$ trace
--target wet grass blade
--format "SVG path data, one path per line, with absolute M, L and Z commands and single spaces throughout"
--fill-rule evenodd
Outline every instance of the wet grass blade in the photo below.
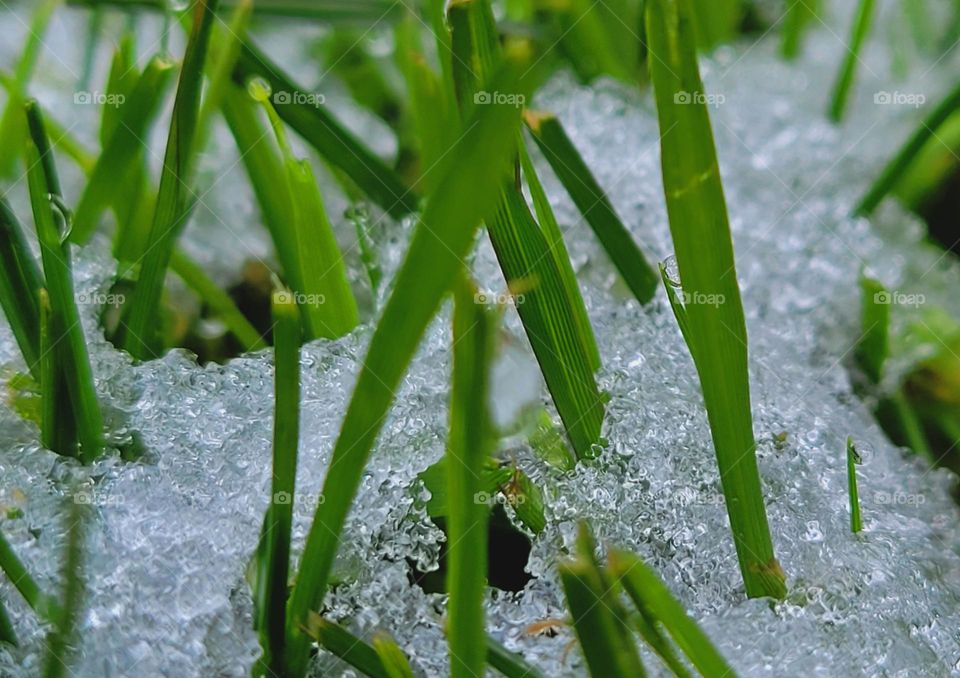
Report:
M 563 253 L 549 238 L 550 232 L 535 220 L 520 189 L 518 180 L 503 183 L 499 208 L 493 219 L 487 221 L 488 233 L 509 289 L 517 300 L 516 307 L 555 405 L 577 455 L 581 458 L 596 456 L 605 407 L 593 375 L 593 364 L 598 361 L 591 330 L 586 339 L 585 313 L 576 311 L 584 305 L 576 281 L 572 279 L 572 267 L 561 265 L 558 260 Z M 498 96 L 521 108 L 525 98 L 510 98 L 511 92 L 483 90 L 480 85 L 500 60 L 492 9 L 488 0 L 460 0 L 449 9 L 454 60 L 453 69 L 458 99 L 463 112 L 488 104 L 488 98 Z
M 42 0 L 34 12 L 27 33 L 26 43 L 19 53 L 20 57 L 16 65 L 8 87 L 8 99 L 0 121 L 0 176 L 11 178 L 16 168 L 16 161 L 21 155 L 21 150 L 27 135 L 27 130 L 23 117 L 23 108 L 27 95 L 27 87 L 33 75 L 49 22 L 61 0 Z
M 290 559 L 290 548 L 299 439 L 300 373 L 300 316 L 293 293 L 287 289 L 273 292 L 272 300 L 275 372 L 275 411 L 274 416 L 271 502 L 266 512 L 257 555 L 258 574 L 255 589 L 256 627 L 259 633 L 263 655 L 258 662 L 258 671 L 265 675 L 285 675 L 285 629 Z
M 44 678 L 62 678 L 73 673 L 69 669 L 71 646 L 76 641 L 76 626 L 80 617 L 84 586 L 82 575 L 83 560 L 84 524 L 83 505 L 73 501 L 67 514 L 69 522 L 67 533 L 67 543 L 62 571 L 63 588 L 62 597 L 53 617 L 53 627 L 48 635 L 44 670 L 43 674 Z
M 16 646 L 19 644 L 17 638 L 14 628 L 2 600 L 0 600 L 0 641 Z
M 796 0 L 788 5 L 781 45 L 781 55 L 788 60 L 792 60 L 799 56 L 802 45 L 803 36 L 810 23 L 817 15 L 817 4 L 819 0 Z
M 848 483 L 848 487 L 850 506 L 851 532 L 856 533 L 862 531 L 862 523 L 856 472 L 856 465 L 861 464 L 862 460 L 861 456 L 857 450 L 852 437 L 848 437 L 846 444 L 846 456 Z
M 154 215 L 143 260 L 130 303 L 128 316 L 123 333 L 123 346 L 135 359 L 146 360 L 158 355 L 157 310 L 160 306 L 166 271 L 177 239 L 186 224 L 192 199 L 191 192 L 194 143 L 204 64 L 217 0 L 200 0 L 195 4 L 193 28 L 188 42 L 178 85 Z
M 129 175 L 143 154 L 146 133 L 159 108 L 174 65 L 172 61 L 160 56 L 152 58 L 121 108 L 121 115 L 115 124 L 90 176 L 76 208 L 73 229 L 70 236 L 71 241 L 78 244 L 85 244 L 97 229 L 100 215 L 114 202 L 118 200 L 117 179 Z
M 25 361 L 33 377 L 38 380 L 40 376 L 39 361 L 40 317 L 38 303 L 38 293 L 43 284 L 43 279 L 29 246 L 25 233 L 5 198 L 0 195 L 0 303 Z
M 275 101 L 290 99 L 277 107 L 277 112 L 284 121 L 317 150 L 325 160 L 342 171 L 351 180 L 374 202 L 396 219 L 417 210 L 418 196 L 404 184 L 392 169 L 364 145 L 323 107 L 299 101 L 298 95 L 309 91 L 295 83 L 275 64 L 248 42 L 242 48 L 234 75 L 237 82 L 245 86 L 250 77 L 259 76 L 269 83 Z
M 358 670 L 364 675 L 370 678 L 390 678 L 379 655 L 371 645 L 358 638 L 341 626 L 314 613 L 310 613 L 305 630 L 306 634 L 318 643 L 321 647 Z
M 486 636 L 487 663 L 501 674 L 507 678 L 542 678 L 541 672 L 525 661 L 521 655 L 510 651 L 492 637 Z
M 860 59 L 859 55 L 863 44 L 869 33 L 875 9 L 876 0 L 859 0 L 850 35 L 849 44 L 845 45 L 846 51 L 832 93 L 829 109 L 829 116 L 835 122 L 841 122 L 844 116 Z
M 269 86 L 263 80 L 255 79 L 250 82 L 248 88 L 252 96 L 261 103 L 268 115 L 280 150 L 283 174 L 270 180 L 275 183 L 282 177 L 285 181 L 286 194 L 291 219 L 281 226 L 284 251 L 290 258 L 284 261 L 284 271 L 296 293 L 303 320 L 305 334 L 310 339 L 321 337 L 336 338 L 352 330 L 358 322 L 358 312 L 341 253 L 335 239 L 312 167 L 308 160 L 296 157 L 287 141 L 282 122 L 271 102 Z
M 313 19 L 336 25 L 353 25 L 368 26 L 373 23 L 396 21 L 402 16 L 402 6 L 398 0 L 256 0 L 254 7 L 254 15 Z M 84 7 L 95 7 L 108 6 L 120 9 L 135 9 L 144 8 L 156 10 L 166 10 L 169 6 L 169 0 L 67 0 L 68 5 Z M 224 0 L 222 4 L 225 8 L 234 8 L 246 0 Z
M 693 40 L 689 0 L 650 0 L 646 8 L 647 32 L 651 54 L 650 65 L 661 131 L 662 171 L 668 216 L 685 300 L 680 325 L 698 371 L 715 448 L 728 513 L 747 596 L 785 596 L 784 574 L 774 555 L 756 460 L 749 391 L 746 325 L 737 280 L 729 222 L 709 116 L 702 99 L 677 97 L 678 92 L 703 93 Z
M 960 84 L 957 84 L 937 105 L 926 117 L 897 153 L 885 167 L 875 182 L 857 205 L 854 213 L 865 216 L 870 216 L 884 199 L 898 184 L 929 141 L 937 136 L 940 129 L 954 113 L 960 109 Z
M 401 379 L 421 337 L 446 292 L 450 290 L 470 248 L 481 220 L 490 214 L 512 156 L 519 125 L 519 110 L 509 105 L 485 106 L 464 125 L 459 141 L 443 169 L 444 177 L 427 203 L 386 306 L 372 338 L 334 449 L 323 488 L 324 502 L 319 505 L 305 545 L 289 608 L 288 631 L 292 674 L 303 675 L 309 644 L 300 629 L 310 611 L 318 608 L 323 599 L 343 525 L 366 464 Z M 523 91 L 518 73 L 527 59 L 527 49 L 509 55 L 506 68 L 488 85 L 501 91 Z
M 587 310 L 579 289 L 575 272 L 559 226 L 528 152 L 521 143 L 519 150 L 519 155 L 523 177 L 527 184 L 536 213 L 536 217 L 547 241 L 557 267 L 561 273 L 567 296 L 573 308 L 582 342 L 587 351 L 592 369 L 597 370 L 601 365 L 601 358 Z
M 380 659 L 388 678 L 415 678 L 413 672 L 405 655 L 393 639 L 383 632 L 378 632 L 373 637 L 372 644 L 375 651 Z
M 477 290 L 469 280 L 463 280 L 457 285 L 454 296 L 453 337 L 453 374 L 446 470 L 448 539 L 446 589 L 448 594 L 447 623 L 451 677 L 460 678 L 484 675 L 485 647 L 476 640 L 484 634 L 484 594 L 486 583 L 488 505 L 476 500 L 482 490 L 481 479 L 494 446 L 493 430 L 488 410 L 490 370 L 497 324 L 495 313 L 477 301 Z
M 860 280 L 861 296 L 861 335 L 854 354 L 857 362 L 871 383 L 876 384 L 881 381 L 884 365 L 889 353 L 889 334 L 890 314 L 889 293 L 879 281 L 862 275 Z
M 735 678 L 736 674 L 695 621 L 688 616 L 683 608 L 657 574 L 635 554 L 612 548 L 608 554 L 610 569 L 637 608 L 649 619 L 654 620 L 662 626 L 691 663 L 704 676 L 728 676 Z
M 170 265 L 171 271 L 181 278 L 214 313 L 234 336 L 240 344 L 244 352 L 252 352 L 266 348 L 268 344 L 238 308 L 232 298 L 215 283 L 200 266 L 180 249 L 175 249 L 171 257 Z
M 93 376 L 74 293 L 69 245 L 65 240 L 69 227 L 70 219 L 62 201 L 59 181 L 55 168 L 53 155 L 44 129 L 42 116 L 35 102 L 27 102 L 26 109 L 30 139 L 27 146 L 27 176 L 31 203 L 42 259 L 44 276 L 49 296 L 51 311 L 52 344 L 57 354 L 58 377 L 64 379 L 71 409 L 76 423 L 80 457 L 86 464 L 97 458 L 103 451 L 103 422 L 95 389 Z
M 580 212 L 591 228 L 633 294 L 642 305 L 653 299 L 657 288 L 658 276 L 634 241 L 628 230 L 616 213 L 609 199 L 596 180 L 557 118 L 553 114 L 528 111 L 524 114 L 526 125 L 540 149 Z
M 54 599 L 43 592 L 13 550 L 6 538 L 0 532 L 0 568 L 35 613 L 44 621 L 53 621 L 60 614 L 59 605 Z
M 644 677 L 646 673 L 640 659 L 632 632 L 627 624 L 625 612 L 619 602 L 619 593 L 595 561 L 592 538 L 587 534 L 585 526 L 581 526 L 580 548 L 576 558 L 559 566 L 560 577 L 579 643 L 592 676 L 627 676 Z

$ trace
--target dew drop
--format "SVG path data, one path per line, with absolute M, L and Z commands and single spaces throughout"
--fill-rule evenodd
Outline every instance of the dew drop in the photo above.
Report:
M 681 286 L 680 272 L 676 256 L 671 254 L 663 261 L 663 265 L 667 280 L 672 286 L 677 287 Z
M 272 93 L 272 88 L 269 82 L 261 76 L 254 76 L 247 80 L 247 92 L 253 99 L 259 102 L 263 102 L 268 101 Z

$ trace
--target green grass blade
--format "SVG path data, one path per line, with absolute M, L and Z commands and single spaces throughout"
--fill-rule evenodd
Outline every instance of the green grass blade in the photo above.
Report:
M 27 135 L 27 130 L 23 117 L 23 108 L 27 95 L 26 90 L 35 69 L 45 34 L 51 18 L 61 0 L 42 0 L 34 11 L 27 34 L 26 43 L 19 53 L 20 57 L 16 65 L 8 90 L 8 99 L 0 121 L 0 176 L 11 178 L 15 172 L 17 159 L 21 154 L 21 150 Z
M 84 532 L 84 524 L 83 505 L 73 501 L 68 516 L 67 544 L 62 572 L 63 590 L 61 601 L 57 608 L 46 644 L 44 678 L 61 678 L 73 674 L 69 669 L 70 645 L 76 640 L 76 627 L 81 613 L 80 609 L 84 592 L 84 585 L 82 577 Z
M 656 573 L 637 556 L 626 551 L 611 549 L 609 555 L 610 569 L 637 608 L 649 619 L 654 619 L 663 626 L 694 667 L 704 676 L 727 676 L 735 678 L 736 674 L 693 619 L 688 616 L 685 611 Z
M 387 165 L 348 131 L 322 106 L 292 100 L 277 106 L 279 116 L 317 150 L 326 161 L 343 171 L 370 199 L 395 218 L 401 218 L 417 209 L 418 198 Z M 277 102 L 308 90 L 294 83 L 277 64 L 273 64 L 249 42 L 243 46 L 234 74 L 236 81 L 244 85 L 251 77 L 258 76 L 268 82 Z
M 128 317 L 123 333 L 123 346 L 135 359 L 146 360 L 156 356 L 158 352 L 157 321 L 156 314 L 160 304 L 167 268 L 176 240 L 186 224 L 192 199 L 189 187 L 192 183 L 193 152 L 204 64 L 217 0 L 200 0 L 195 4 L 193 28 L 187 46 L 179 81 L 163 165 L 155 212 L 143 261 L 130 304 Z
M 324 619 L 315 613 L 311 613 L 304 632 L 323 648 L 355 668 L 370 678 L 390 678 L 379 655 L 371 645 L 358 638 L 341 626 L 331 621 Z
M 857 450 L 852 437 L 848 437 L 846 444 L 846 459 L 847 465 L 848 487 L 850 506 L 851 532 L 856 533 L 862 531 L 862 523 L 856 472 L 856 465 L 862 464 L 862 458 Z
M 604 410 L 604 404 L 593 376 L 592 339 L 585 339 L 584 314 L 575 310 L 583 305 L 575 280 L 565 279 L 564 268 L 557 262 L 561 254 L 548 239 L 549 232 L 535 221 L 516 182 L 505 182 L 496 216 L 487 222 L 489 236 L 508 286 L 518 300 L 516 307 L 555 405 L 578 457 L 594 456 L 599 442 Z M 464 112 L 488 104 L 488 98 L 496 95 L 520 108 L 526 99 L 509 96 L 510 92 L 482 90 L 479 85 L 501 59 L 489 0 L 460 0 L 450 7 L 449 22 L 452 28 L 453 66 L 458 99 Z
M 646 259 L 615 211 L 607 196 L 596 180 L 556 117 L 548 113 L 536 113 L 529 111 L 525 114 L 526 125 L 540 149 L 582 215 L 602 245 L 633 294 L 641 304 L 647 304 L 656 293 L 658 276 Z
M 28 102 L 26 108 L 30 138 L 27 147 L 27 176 L 32 209 L 43 263 L 43 269 L 51 306 L 51 326 L 55 333 L 52 344 L 55 345 L 62 377 L 66 382 L 70 404 L 77 427 L 81 459 L 89 464 L 103 452 L 103 422 L 95 389 L 93 376 L 75 297 L 72 278 L 69 245 L 63 239 L 69 226 L 69 215 L 64 214 L 64 208 L 58 206 L 55 216 L 54 205 L 61 204 L 59 182 L 39 109 L 34 102 Z
M 878 178 L 858 204 L 854 212 L 859 215 L 870 216 L 882 201 L 898 184 L 929 141 L 937 136 L 940 129 L 954 113 L 960 109 L 960 84 L 958 84 L 937 105 L 926 117 L 897 153 L 884 168 Z
M 496 325 L 496 314 L 476 301 L 476 289 L 471 282 L 464 280 L 457 286 L 454 297 L 453 338 L 453 372 L 449 436 L 447 448 L 447 517 L 448 539 L 446 587 L 449 596 L 447 607 L 447 632 L 450 651 L 451 677 L 462 678 L 483 675 L 486 651 L 476 639 L 484 634 L 484 612 L 483 603 L 486 580 L 488 506 L 476 499 L 482 489 L 481 478 L 494 446 L 493 430 L 488 411 L 489 384 Z
M 43 284 L 42 276 L 31 251 L 23 229 L 4 197 L 0 196 L 0 303 L 25 361 L 35 379 L 39 379 L 39 357 L 40 321 L 38 302 L 38 293 Z
M 270 505 L 266 513 L 257 556 L 259 575 L 255 593 L 256 597 L 257 623 L 263 655 L 258 664 L 264 675 L 285 675 L 285 628 L 296 473 L 299 439 L 300 371 L 300 318 L 293 292 L 281 289 L 273 294 L 272 301 L 275 356 L 275 406 L 273 440 L 273 470 Z
M 528 663 L 518 654 L 510 651 L 492 637 L 486 636 L 487 663 L 507 678 L 542 678 L 540 671 Z
M 129 96 L 119 110 L 121 114 L 119 120 L 112 125 L 113 131 L 95 165 L 77 205 L 74 218 L 74 226 L 70 236 L 72 243 L 85 244 L 96 230 L 100 216 L 117 198 L 117 179 L 131 173 L 135 164 L 144 154 L 143 140 L 152 121 L 159 109 L 168 82 L 173 71 L 173 62 L 164 57 L 157 56 L 151 59 Z
M 53 598 L 43 593 L 20 559 L 16 555 L 6 538 L 0 532 L 0 568 L 35 613 L 44 621 L 53 621 L 60 614 L 59 605 Z
M 647 4 L 647 32 L 651 54 L 650 65 L 661 131 L 662 171 L 668 216 L 685 299 L 686 339 L 699 374 L 739 562 L 748 596 L 785 596 L 784 574 L 774 556 L 756 460 L 749 391 L 746 325 L 737 281 L 729 222 L 708 112 L 702 99 L 677 97 L 678 92 L 703 93 L 692 37 L 689 0 L 650 0 Z
M 312 167 L 308 160 L 296 158 L 287 140 L 281 120 L 269 100 L 270 92 L 264 81 L 256 79 L 249 84 L 249 90 L 265 109 L 270 119 L 280 149 L 292 219 L 283 226 L 286 232 L 283 238 L 295 258 L 285 262 L 284 273 L 290 277 L 304 321 L 304 330 L 308 338 L 336 338 L 352 330 L 358 322 L 358 312 L 341 253 L 335 239 Z
M 855 350 L 855 358 L 857 363 L 871 382 L 875 384 L 879 383 L 882 377 L 884 365 L 889 354 L 889 340 L 890 306 L 889 293 L 879 281 L 862 275 L 860 280 L 861 296 L 861 335 Z
M 2 600 L 0 600 L 0 642 L 4 642 L 14 646 L 19 645 L 17 637 L 11 621 Z
M 353 25 L 368 26 L 373 23 L 380 23 L 398 21 L 402 15 L 402 4 L 397 0 L 256 0 L 253 14 L 265 17 L 271 16 L 312 19 L 335 25 Z M 67 0 L 68 5 L 83 7 L 111 6 L 120 9 L 141 9 L 166 10 L 169 6 L 169 0 Z M 234 8 L 246 0 L 224 0 L 223 4 L 224 8 Z
M 645 642 L 661 660 L 675 678 L 691 678 L 692 674 L 687 667 L 679 658 L 673 646 L 660 629 L 657 624 L 655 619 L 650 618 L 641 612 L 631 620 Z
M 107 95 L 129 97 L 142 74 L 136 63 L 136 56 L 135 33 L 128 31 L 122 37 L 114 52 L 108 77 L 106 88 Z M 99 133 L 99 140 L 101 147 L 105 147 L 120 121 L 125 106 L 105 105 L 101 109 L 101 121 Z
M 800 53 L 804 34 L 811 22 L 817 15 L 817 5 L 820 0 L 797 0 L 788 4 L 781 45 L 781 55 L 788 60 L 794 60 Z
M 731 41 L 736 37 L 743 12 L 743 0 L 694 0 L 691 4 L 692 15 L 695 19 L 697 43 L 701 50 L 709 50 L 721 44 Z
M 231 297 L 216 284 L 197 263 L 181 250 L 175 249 L 171 257 L 170 269 L 188 285 L 210 308 L 239 342 L 244 352 L 252 352 L 266 348 L 268 344 L 238 308 Z
M 307 655 L 307 643 L 299 628 L 310 610 L 317 608 L 322 601 L 347 512 L 398 385 L 422 335 L 445 293 L 451 288 L 469 250 L 481 220 L 491 212 L 513 151 L 519 124 L 519 111 L 511 106 L 497 105 L 483 107 L 466 125 L 453 154 L 448 155 L 443 179 L 427 204 L 370 345 L 334 449 L 323 490 L 325 501 L 319 505 L 305 546 L 289 608 L 288 631 L 294 656 L 291 666 L 295 675 L 302 675 Z M 522 91 L 519 73 L 528 56 L 525 50 L 507 58 L 507 67 L 489 85 L 502 91 Z
M 388 678 L 414 678 L 414 674 L 406 657 L 395 641 L 383 632 L 379 632 L 374 636 L 372 641 L 373 647 L 380 659 Z
M 829 115 L 832 120 L 839 123 L 844 116 L 860 59 L 859 55 L 863 44 L 869 33 L 876 4 L 876 0 L 859 0 L 846 51 L 832 93 L 829 109 Z
M 592 676 L 629 676 L 644 677 L 646 673 L 640 659 L 632 633 L 627 624 L 625 614 L 618 600 L 619 592 L 600 569 L 595 561 L 592 546 L 592 539 L 582 539 L 582 551 L 576 559 L 559 565 L 559 572 L 576 635 Z M 590 545 L 588 553 L 585 545 Z
M 582 342 L 587 351 L 592 369 L 597 371 L 601 366 L 601 358 L 585 304 L 579 290 L 575 272 L 559 226 L 529 154 L 524 146 L 520 143 L 519 154 L 522 171 L 530 192 L 537 219 L 547 241 L 557 267 L 561 274 L 568 298 L 573 308 Z
M 52 312 L 48 291 L 42 287 L 38 293 L 40 320 L 40 353 L 39 362 L 41 401 L 40 431 L 41 435 L 41 444 L 46 448 L 66 456 L 75 456 L 79 445 L 78 434 L 75 417 L 69 397 L 69 391 L 64 375 L 62 353 L 57 348 L 52 318 Z
M 602 75 L 607 75 L 628 83 L 635 81 L 637 64 L 631 57 L 632 50 L 623 50 L 624 45 L 618 43 L 616 39 L 623 29 L 623 24 L 629 22 L 629 17 L 613 15 L 606 2 L 594 2 L 590 0 L 569 0 L 569 2 L 555 4 L 554 14 L 558 21 L 560 34 L 559 43 L 565 55 L 572 63 L 579 76 L 585 80 L 591 80 Z

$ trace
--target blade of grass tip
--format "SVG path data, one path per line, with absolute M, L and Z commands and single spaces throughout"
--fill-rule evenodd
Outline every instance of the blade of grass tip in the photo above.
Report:
M 372 639 L 373 647 L 380 659 L 388 678 L 414 678 L 414 674 L 405 655 L 393 639 L 383 632 L 377 632 Z
M 927 116 L 882 171 L 877 179 L 856 207 L 855 213 L 864 216 L 870 216 L 889 193 L 894 189 L 928 142 L 937 136 L 939 130 L 954 113 L 960 109 L 960 84 L 957 84 L 937 105 Z
M 781 55 L 787 60 L 793 60 L 799 55 L 802 44 L 803 36 L 812 19 L 817 15 L 817 0 L 795 0 L 788 5 L 781 45 Z
M 445 160 L 444 177 L 427 203 L 390 296 L 372 338 L 334 449 L 323 489 L 324 502 L 319 505 L 306 542 L 289 608 L 288 635 L 293 656 L 291 674 L 302 676 L 310 647 L 300 629 L 308 612 L 321 604 L 344 522 L 367 461 L 401 379 L 425 329 L 460 271 L 482 219 L 491 213 L 513 152 L 519 125 L 519 110 L 509 105 L 484 106 L 464 127 L 456 148 Z M 488 85 L 502 91 L 525 91 L 519 76 L 528 60 L 529 50 L 517 47 L 507 56 L 505 69 Z
M 157 356 L 157 330 L 159 326 L 156 317 L 160 304 L 166 271 L 176 240 L 186 224 L 192 202 L 189 188 L 192 184 L 192 172 L 194 144 L 203 70 L 211 29 L 218 0 L 200 0 L 195 4 L 193 28 L 188 41 L 177 90 L 152 226 L 140 271 L 129 305 L 128 318 L 123 333 L 123 346 L 135 359 L 144 360 Z
M 324 649 L 360 671 L 363 675 L 373 678 L 390 678 L 379 655 L 373 647 L 334 622 L 325 619 L 315 613 L 311 612 L 304 632 Z
M 561 564 L 558 569 L 577 637 L 591 676 L 633 676 L 644 677 L 646 673 L 637 650 L 632 633 L 627 625 L 618 597 L 619 593 L 607 579 L 596 563 L 592 540 L 582 524 L 577 558 Z
M 248 83 L 248 91 L 265 109 L 270 120 L 281 154 L 292 215 L 292 219 L 286 226 L 290 233 L 283 238 L 291 244 L 297 260 L 286 262 L 292 269 L 283 271 L 292 278 L 304 322 L 304 329 L 308 338 L 336 338 L 352 330 L 359 321 L 356 301 L 351 290 L 343 258 L 336 241 L 312 167 L 308 160 L 297 158 L 288 143 L 282 122 L 270 100 L 269 86 L 263 79 L 255 78 Z
M 266 348 L 268 344 L 238 308 L 231 297 L 218 286 L 195 261 L 180 249 L 175 249 L 171 257 L 170 265 L 171 271 L 181 278 L 220 319 L 239 342 L 244 352 L 252 352 Z
M 78 202 L 74 217 L 74 226 L 69 237 L 75 244 L 85 244 L 97 229 L 100 215 L 117 199 L 117 179 L 131 174 L 136 163 L 142 158 L 146 133 L 158 111 L 175 64 L 165 57 L 155 56 L 150 61 L 122 106 L 119 120 L 113 125 L 113 130 L 98 159 Z
M 857 450 L 852 437 L 848 436 L 846 444 L 846 459 L 847 465 L 848 487 L 850 506 L 851 531 L 856 534 L 862 530 L 862 522 L 858 491 L 856 471 L 856 465 L 861 464 L 862 460 L 861 456 Z
M 35 613 L 44 621 L 53 621 L 60 615 L 60 607 L 56 600 L 41 591 L 39 587 L 22 562 L 15 553 L 4 535 L 0 532 L 0 568 Z
M 543 674 L 537 669 L 525 661 L 522 656 L 509 650 L 500 643 L 488 635 L 486 639 L 487 655 L 487 663 L 501 674 L 507 678 L 543 678 Z
M 451 676 L 455 678 L 479 676 L 484 674 L 485 648 L 476 639 L 484 634 L 484 594 L 486 583 L 488 505 L 476 499 L 481 490 L 481 478 L 494 446 L 493 430 L 487 406 L 496 323 L 496 314 L 477 301 L 477 290 L 469 280 L 461 280 L 455 289 L 453 320 L 453 372 L 449 436 L 447 448 L 447 515 L 448 541 L 446 587 L 448 593 L 447 624 Z
M 71 408 L 74 414 L 80 446 L 80 457 L 86 464 L 97 458 L 103 452 L 103 421 L 95 389 L 93 375 L 74 294 L 69 245 L 65 240 L 69 227 L 69 215 L 62 206 L 59 184 L 39 107 L 32 101 L 27 103 L 26 110 L 30 140 L 27 145 L 27 174 L 30 197 L 51 308 L 51 327 L 56 335 L 50 338 L 57 347 L 60 375 L 65 380 Z
M 16 162 L 27 134 L 22 112 L 26 97 L 27 86 L 33 75 L 49 22 L 61 0 L 42 0 L 34 12 L 28 29 L 26 41 L 19 53 L 20 57 L 15 67 L 11 85 L 8 89 L 8 100 L 0 121 L 0 176 L 11 178 L 16 170 Z
M 308 91 L 295 83 L 275 64 L 267 59 L 252 43 L 245 41 L 235 68 L 234 80 L 244 86 L 251 77 L 259 76 L 269 83 L 279 116 L 313 147 L 327 162 L 340 169 L 375 203 L 393 217 L 399 219 L 417 209 L 418 196 L 406 186 L 393 170 L 351 133 L 322 105 L 307 103 L 304 96 Z
M 283 289 L 274 292 L 272 298 L 275 374 L 275 412 L 274 416 L 271 503 L 265 515 L 260 547 L 258 551 L 259 571 L 263 573 L 257 582 L 257 623 L 263 655 L 258 664 L 262 675 L 285 675 L 285 624 L 290 562 L 290 550 L 299 438 L 300 370 L 300 319 L 296 301 L 291 291 Z
M 543 231 L 557 267 L 562 274 L 562 280 L 567 291 L 567 296 L 575 316 L 583 345 L 587 350 L 593 371 L 599 369 L 602 363 L 600 353 L 595 339 L 587 310 L 578 286 L 575 272 L 559 226 L 544 189 L 537 175 L 531 159 L 523 144 L 519 144 L 519 155 L 521 167 L 528 186 L 539 224 Z
M 845 47 L 846 51 L 838 73 L 832 94 L 829 109 L 829 115 L 832 120 L 837 123 L 841 122 L 844 116 L 860 59 L 859 55 L 863 44 L 869 33 L 876 4 L 875 0 L 859 0 L 850 35 L 850 42 Z
M 544 156 L 634 295 L 641 304 L 645 304 L 653 298 L 657 288 L 658 276 L 646 259 L 615 211 L 608 197 L 600 186 L 556 117 L 549 113 L 526 111 L 524 121 Z
M 694 667 L 704 676 L 728 676 L 735 678 L 736 674 L 695 621 L 689 617 L 681 605 L 653 569 L 632 553 L 617 549 L 610 549 L 608 557 L 611 571 L 621 584 L 636 607 L 647 611 L 649 617 L 657 620 L 666 630 Z
M 578 321 L 576 308 L 583 303 L 575 281 L 564 282 L 564 270 L 557 262 L 558 255 L 547 238 L 547 234 L 534 218 L 516 181 L 504 183 L 499 207 L 493 219 L 487 221 L 488 233 L 509 289 L 516 297 L 516 307 L 555 405 L 578 458 L 597 456 L 605 406 L 593 375 L 590 344 L 583 336 L 587 329 Z M 488 105 L 494 96 L 520 108 L 526 100 L 504 92 L 490 92 L 479 87 L 501 58 L 492 9 L 488 0 L 459 0 L 450 6 L 449 19 L 452 30 L 455 81 L 462 112 Z
M 5 198 L 0 195 L 0 303 L 25 361 L 34 379 L 39 380 L 39 355 L 38 348 L 40 333 L 38 294 L 43 284 L 42 276 L 31 251 L 23 229 Z
M 694 46 L 689 0 L 649 0 L 646 9 L 649 60 L 661 132 L 662 175 L 668 215 L 684 297 L 693 303 L 684 304 L 685 336 L 699 375 L 742 576 L 749 597 L 785 595 L 784 574 L 774 555 L 756 460 L 749 391 L 746 325 L 737 281 L 731 233 L 707 107 L 697 95 L 703 92 Z M 695 93 L 692 100 L 678 96 L 680 92 Z
M 861 274 L 860 280 L 861 296 L 861 335 L 855 350 L 855 360 L 871 382 L 876 385 L 881 381 L 884 365 L 889 353 L 889 332 L 890 314 L 889 293 L 880 282 Z
M 46 645 L 45 665 L 43 674 L 44 678 L 62 678 L 73 673 L 69 671 L 70 647 L 76 637 L 76 625 L 79 618 L 84 590 L 82 575 L 83 559 L 84 525 L 83 505 L 73 501 L 71 509 L 68 513 L 69 524 L 67 534 L 67 544 L 62 572 L 63 588 L 62 597 Z

